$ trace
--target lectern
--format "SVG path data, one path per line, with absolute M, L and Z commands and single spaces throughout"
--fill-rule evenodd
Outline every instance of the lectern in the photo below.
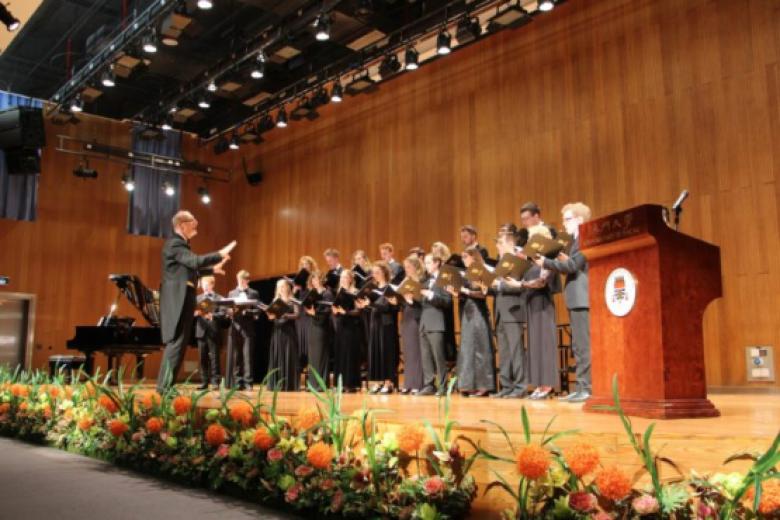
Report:
M 588 222 L 579 227 L 582 251 L 589 263 L 593 396 L 584 407 L 586 411 L 599 412 L 599 406 L 612 404 L 612 378 L 617 373 L 621 403 L 627 414 L 652 418 L 718 417 L 719 412 L 707 398 L 703 344 L 703 313 L 710 302 L 721 296 L 721 273 L 719 247 L 672 230 L 664 221 L 660 205 L 643 205 Z

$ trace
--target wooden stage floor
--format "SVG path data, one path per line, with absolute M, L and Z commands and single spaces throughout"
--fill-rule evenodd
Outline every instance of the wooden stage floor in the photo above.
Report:
M 693 469 L 700 473 L 725 470 L 721 462 L 734 453 L 748 451 L 765 451 L 780 428 L 780 393 L 716 393 L 709 396 L 721 413 L 721 417 L 713 418 L 657 421 L 652 443 L 653 448 L 674 461 L 686 472 Z M 451 399 L 450 418 L 458 422 L 456 435 L 464 435 L 479 443 L 491 452 L 511 456 L 511 452 L 503 436 L 496 428 L 480 421 L 489 420 L 501 424 L 509 433 L 515 444 L 522 442 L 521 406 L 526 406 L 533 434 L 540 435 L 551 418 L 555 417 L 551 432 L 575 429 L 580 431 L 579 435 L 562 438 L 556 445 L 563 447 L 577 439 L 591 443 L 599 448 L 603 463 L 620 463 L 632 472 L 640 466 L 617 416 L 582 412 L 582 405 L 571 405 L 554 400 L 540 401 L 453 397 Z M 427 419 L 436 425 L 441 423 L 439 398 L 395 395 L 375 396 L 364 394 L 345 394 L 343 400 L 344 413 L 365 407 L 387 411 L 377 415 L 377 421 L 392 428 L 399 424 Z M 501 509 L 512 506 L 507 496 L 496 489 L 483 496 L 486 484 L 495 479 L 494 471 L 498 471 L 513 482 L 517 481 L 513 465 L 482 460 L 475 465 L 474 473 L 480 489 L 472 514 L 472 518 L 497 518 Z M 278 410 L 282 415 L 295 415 L 300 408 L 317 402 L 311 394 L 305 392 L 279 393 Z M 636 432 L 642 432 L 653 421 L 640 418 L 631 418 Z M 211 407 L 219 405 L 215 391 L 201 401 L 200 406 Z M 728 464 L 727 471 L 744 470 L 747 463 Z M 242 392 L 246 396 L 256 400 L 257 392 Z M 270 402 L 271 394 L 266 392 L 262 399 Z M 668 470 L 663 477 L 675 477 Z

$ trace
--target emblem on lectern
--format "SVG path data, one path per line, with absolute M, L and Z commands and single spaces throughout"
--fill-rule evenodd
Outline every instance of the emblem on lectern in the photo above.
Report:
M 626 316 L 632 309 L 635 303 L 637 282 L 631 272 L 624 268 L 617 268 L 610 273 L 605 284 L 605 302 L 610 312 L 614 315 L 619 317 Z

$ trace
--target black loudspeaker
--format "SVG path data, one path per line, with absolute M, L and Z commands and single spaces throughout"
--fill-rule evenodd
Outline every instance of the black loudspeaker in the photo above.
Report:
M 26 107 L 14 107 L 0 112 L 0 149 L 14 149 L 18 148 L 35 149 L 45 146 L 45 136 L 42 110 L 38 108 Z
M 40 173 L 40 159 L 38 149 L 15 148 L 15 149 L 5 149 L 5 158 L 8 173 L 21 175 L 30 174 L 35 174 Z
M 252 173 L 246 173 L 246 178 L 248 183 L 252 186 L 256 186 L 260 184 L 262 182 L 263 176 L 261 172 L 256 172 Z

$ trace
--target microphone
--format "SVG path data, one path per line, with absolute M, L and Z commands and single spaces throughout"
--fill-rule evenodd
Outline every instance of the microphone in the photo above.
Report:
M 684 202 L 688 197 L 690 192 L 686 189 L 684 189 L 680 194 L 676 201 L 675 202 L 672 207 L 672 210 L 676 212 L 681 210 L 681 207 Z

